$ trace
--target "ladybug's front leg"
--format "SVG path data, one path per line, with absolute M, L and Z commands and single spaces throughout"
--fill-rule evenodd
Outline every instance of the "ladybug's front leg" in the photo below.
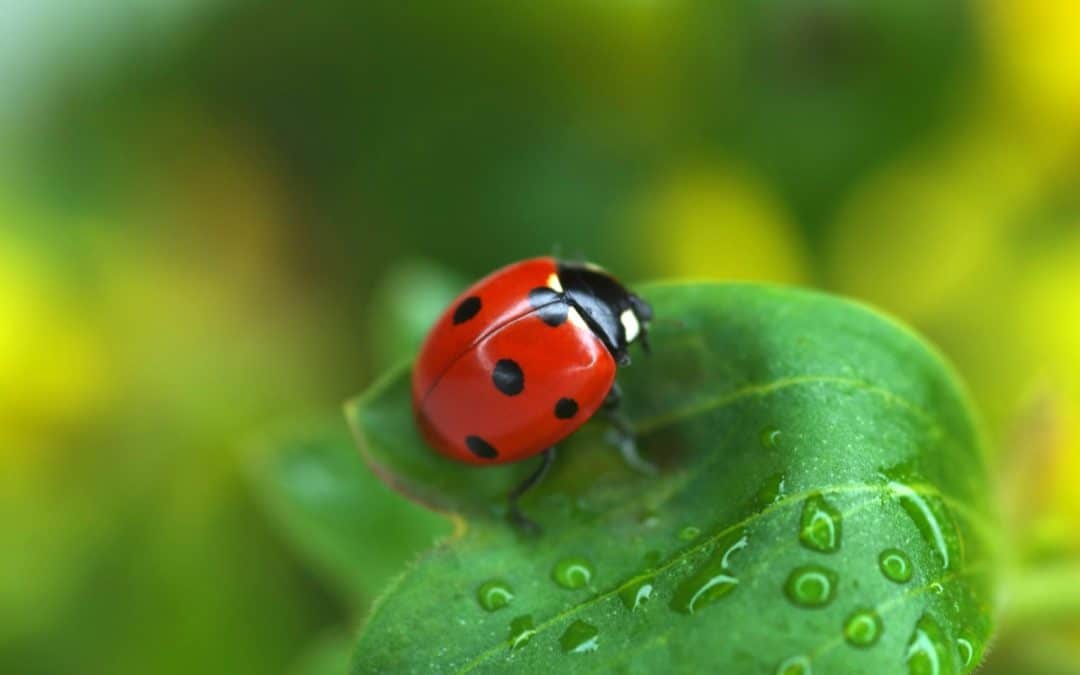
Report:
M 539 534 L 540 528 L 534 521 L 524 515 L 519 506 L 518 501 L 526 492 L 540 482 L 547 472 L 555 456 L 556 447 L 552 445 L 541 453 L 539 466 L 508 494 L 509 518 L 514 525 L 525 534 L 532 535 Z
M 614 382 L 600 410 L 612 425 L 612 429 L 607 436 L 607 440 L 617 447 L 628 466 L 641 473 L 650 476 L 656 475 L 659 471 L 655 465 L 641 457 L 637 450 L 636 437 L 632 425 L 626 417 L 622 415 L 618 408 L 622 398 L 622 392 L 617 382 Z

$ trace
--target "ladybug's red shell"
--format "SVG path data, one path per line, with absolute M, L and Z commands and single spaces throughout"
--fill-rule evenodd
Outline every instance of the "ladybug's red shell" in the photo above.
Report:
M 550 258 L 536 258 L 505 267 L 482 279 L 460 295 L 434 326 L 422 348 L 412 375 L 413 402 L 419 425 L 428 442 L 442 454 L 459 461 L 477 464 L 495 464 L 521 460 L 544 451 L 580 427 L 602 405 L 615 379 L 616 363 L 605 345 L 561 296 L 556 261 Z

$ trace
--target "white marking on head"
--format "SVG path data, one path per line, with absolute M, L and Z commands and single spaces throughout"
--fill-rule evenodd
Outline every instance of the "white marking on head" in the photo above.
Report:
M 620 322 L 624 328 L 626 341 L 628 343 L 633 342 L 638 336 L 640 332 L 640 324 L 637 317 L 632 309 L 625 309 L 620 316 Z
M 547 283 L 548 287 L 559 293 L 564 292 L 560 282 L 558 275 L 553 273 L 548 276 Z
M 570 323 L 579 328 L 587 330 L 591 330 L 588 325 L 578 311 L 573 307 L 569 307 L 568 316 Z

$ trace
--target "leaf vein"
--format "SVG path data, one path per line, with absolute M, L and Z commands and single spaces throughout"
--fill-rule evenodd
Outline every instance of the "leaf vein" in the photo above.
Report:
M 796 504 L 815 494 L 866 493 L 891 494 L 886 485 L 879 485 L 863 483 L 854 483 L 845 485 L 826 486 L 783 497 L 765 508 L 710 536 L 695 545 L 682 550 L 662 565 L 646 574 L 634 576 L 609 590 L 593 596 L 573 605 L 535 626 L 535 636 L 577 614 L 617 595 L 637 582 L 657 576 L 689 558 L 694 554 L 705 550 L 729 534 L 741 528 L 749 526 L 763 517 L 788 506 Z M 510 639 L 501 641 L 479 654 L 456 671 L 457 675 L 468 673 L 509 646 Z M 913 490 L 924 495 L 945 499 L 936 489 L 926 489 L 931 486 L 913 486 Z M 850 517 L 866 506 L 875 502 L 865 500 L 841 515 Z M 755 572 L 764 569 L 776 556 L 755 568 Z M 667 635 L 666 631 L 656 637 Z
M 771 382 L 748 385 L 739 389 L 713 396 L 678 409 L 641 421 L 634 422 L 633 427 L 636 432 L 643 435 L 655 432 L 682 420 L 719 409 L 751 397 L 762 396 L 791 387 L 812 384 L 835 384 L 847 386 L 877 395 L 908 410 L 926 424 L 933 433 L 941 434 L 942 430 L 935 417 L 916 404 L 890 390 L 859 379 L 828 375 L 799 375 L 782 378 Z

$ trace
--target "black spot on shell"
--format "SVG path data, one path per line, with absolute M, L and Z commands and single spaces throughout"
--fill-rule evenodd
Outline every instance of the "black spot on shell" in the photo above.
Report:
M 554 410 L 555 416 L 560 419 L 569 419 L 575 416 L 579 409 L 578 403 L 573 398 L 561 398 L 556 404 Z
M 456 325 L 466 322 L 475 316 L 480 310 L 482 305 L 481 300 L 478 296 L 470 296 L 462 301 L 455 310 L 453 317 L 453 323 Z
M 495 365 L 492 375 L 492 380 L 495 386 L 499 391 L 508 396 L 513 396 L 522 392 L 524 388 L 524 375 L 522 370 L 516 362 L 510 359 L 501 359 Z
M 556 327 L 565 322 L 568 316 L 569 307 L 563 295 L 548 287 L 538 287 L 531 290 L 528 295 L 530 303 L 536 309 L 539 316 L 549 326 Z
M 493 459 L 498 457 L 498 451 L 486 441 L 478 436 L 471 435 L 466 437 L 465 442 L 470 451 L 477 456 L 484 459 Z

